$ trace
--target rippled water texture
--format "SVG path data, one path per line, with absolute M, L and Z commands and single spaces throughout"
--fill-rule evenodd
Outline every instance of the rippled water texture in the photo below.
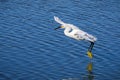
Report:
M 0 0 L 0 80 L 120 80 L 120 23 L 120 0 Z M 63 34 L 63 30 L 61 29 L 57 31 L 53 29 L 60 25 L 54 21 L 53 16 L 57 16 L 65 22 L 73 24 L 77 26 L 81 29 L 97 37 L 98 41 L 95 44 L 93 51 L 94 57 L 92 61 L 87 57 L 86 52 L 88 47 L 90 43 L 86 41 L 77 41 L 73 39 L 67 37 Z

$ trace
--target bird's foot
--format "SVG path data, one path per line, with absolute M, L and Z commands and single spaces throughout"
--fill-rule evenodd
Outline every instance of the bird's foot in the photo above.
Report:
M 87 53 L 88 57 L 92 59 L 93 57 L 93 55 L 91 51 L 88 51 Z

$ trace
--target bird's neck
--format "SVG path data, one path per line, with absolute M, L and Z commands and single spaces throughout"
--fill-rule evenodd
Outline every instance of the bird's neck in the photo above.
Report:
M 64 31 L 64 33 L 66 36 L 70 36 L 70 31 L 71 33 L 72 28 L 66 27 Z

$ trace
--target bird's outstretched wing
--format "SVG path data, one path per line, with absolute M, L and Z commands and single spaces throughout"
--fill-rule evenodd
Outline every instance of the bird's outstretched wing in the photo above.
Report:
M 62 24 L 67 24 L 65 23 L 58 18 L 59 17 L 54 16 L 55 21 L 58 22 L 58 23 L 64 25 Z
M 66 23 L 62 21 L 61 20 L 61 19 L 55 16 L 54 15 L 54 20 L 60 24 L 65 26 L 64 27 L 66 26 L 71 28 L 74 29 L 80 29 L 78 27 L 72 24 Z

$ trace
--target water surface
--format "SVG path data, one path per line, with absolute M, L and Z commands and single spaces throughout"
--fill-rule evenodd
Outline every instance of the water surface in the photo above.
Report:
M 0 51 L 0 80 L 120 80 L 120 52 L 119 47 L 120 49 L 120 4 L 120 0 L 0 0 L 0 46 L 1 44 Z M 53 16 L 57 16 L 61 18 L 65 22 L 73 24 L 77 26 L 81 29 L 91 34 L 92 34 L 98 38 L 98 40 L 95 44 L 93 51 L 94 57 L 92 61 L 87 57 L 86 52 L 88 47 L 90 43 L 86 41 L 77 41 L 73 39 L 68 38 L 63 34 L 63 30 L 61 29 L 57 31 L 53 30 L 55 28 L 60 25 L 54 21 Z

